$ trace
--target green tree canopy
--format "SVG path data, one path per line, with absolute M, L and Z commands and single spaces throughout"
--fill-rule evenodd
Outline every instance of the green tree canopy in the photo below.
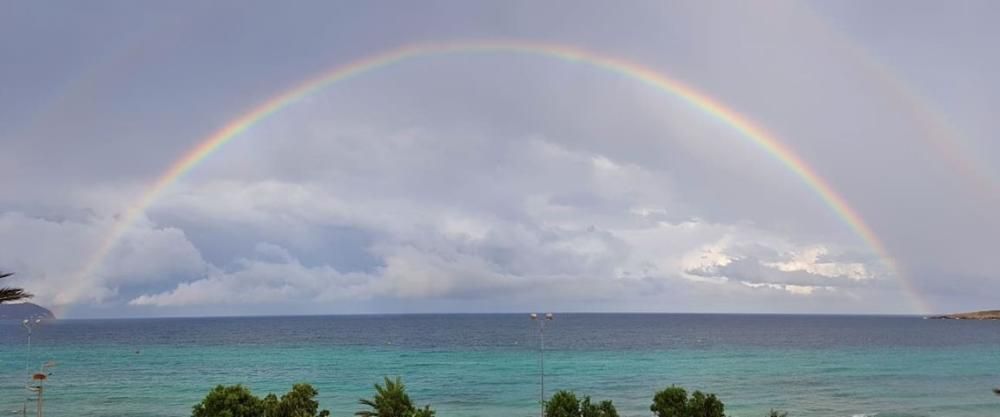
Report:
M 618 413 L 611 400 L 604 400 L 597 404 L 592 404 L 589 396 L 586 396 L 581 403 L 581 417 L 618 417 Z
M 724 404 L 713 394 L 705 394 L 700 391 L 695 391 L 689 398 L 685 389 L 680 387 L 672 386 L 655 393 L 650 410 L 658 417 L 725 417 L 724 410 Z
M 264 408 L 261 400 L 252 394 L 249 389 L 241 385 L 229 386 L 218 385 L 198 404 L 194 406 L 192 417 L 264 417 Z
M 319 411 L 319 403 L 314 398 L 318 395 L 318 391 L 309 384 L 295 384 L 289 392 L 282 396 L 280 400 L 274 401 L 274 395 L 270 394 L 264 401 L 268 404 L 266 417 L 327 417 L 330 413 L 326 410 Z
M 551 398 L 545 403 L 545 417 L 619 417 L 612 401 L 606 400 L 596 404 L 592 403 L 590 397 L 586 396 L 580 401 L 572 391 L 560 390 L 553 394 Z
M 692 395 L 688 402 L 688 411 L 692 417 L 724 417 L 724 404 L 717 398 L 715 394 L 705 394 L 700 391 L 695 391 Z
M 257 397 L 247 388 L 241 385 L 229 386 L 217 386 L 198 404 L 193 407 L 192 417 L 328 417 L 330 413 L 326 410 L 319 411 L 319 404 L 314 398 L 318 393 L 310 384 L 295 384 L 291 390 L 280 398 L 273 394 L 268 394 L 263 400 Z
M 572 392 L 564 390 L 559 390 L 552 395 L 549 400 L 545 402 L 544 409 L 545 413 L 545 417 L 579 417 L 579 411 L 580 403 L 575 394 Z
M 658 417 L 688 417 L 687 412 L 687 391 L 681 387 L 672 386 L 658 392 L 654 395 L 653 402 L 649 409 Z
M 356 412 L 355 415 L 363 417 L 432 417 L 436 414 L 428 405 L 421 409 L 416 408 L 407 393 L 401 378 L 396 377 L 394 381 L 385 376 L 384 385 L 376 383 L 374 386 L 376 393 L 374 397 L 370 399 L 361 398 L 359 404 L 366 406 L 370 409 Z

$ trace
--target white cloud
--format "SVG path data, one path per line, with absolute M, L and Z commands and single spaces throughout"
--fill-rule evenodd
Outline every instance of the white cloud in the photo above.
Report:
M 762 265 L 774 268 L 786 272 L 802 271 L 821 276 L 833 278 L 841 277 L 856 280 L 872 279 L 872 275 L 863 263 L 857 262 L 850 262 L 846 263 L 825 261 L 820 259 L 829 253 L 828 248 L 821 246 L 813 246 L 791 253 L 788 261 L 762 262 Z
M 822 281 L 847 276 L 850 281 L 881 279 L 863 262 L 828 261 L 828 243 L 799 244 L 781 234 L 746 223 L 724 224 L 701 219 L 679 201 L 671 174 L 532 135 L 501 143 L 474 137 L 451 138 L 416 129 L 387 134 L 365 131 L 328 141 L 305 139 L 305 147 L 257 154 L 259 171 L 245 179 L 219 172 L 174 185 L 121 241 L 86 285 L 64 283 L 69 272 L 40 292 L 48 299 L 79 303 L 101 299 L 142 308 L 296 303 L 320 306 L 360 300 L 391 299 L 533 300 L 573 303 L 599 302 L 630 311 L 658 296 L 672 300 L 673 305 L 701 308 L 697 301 L 712 293 L 736 308 L 753 304 L 745 298 L 765 290 L 799 297 L 834 292 L 839 283 Z M 99 216 L 62 225 L 86 230 L 86 237 L 64 249 L 78 263 L 60 268 L 74 273 L 115 223 Z M 370 258 L 365 265 L 341 266 L 330 260 L 327 240 L 345 228 L 365 236 L 353 250 Z M 251 247 L 231 258 L 204 260 L 212 245 Z M 128 201 L 108 188 L 84 201 Z M 472 152 L 464 160 L 434 151 L 454 146 Z M 216 232 L 207 238 L 191 239 L 180 228 Z M 340 155 L 328 148 L 345 149 L 350 158 L 328 161 L 315 155 Z M 55 236 L 74 232 L 53 231 L 45 243 L 60 242 Z M 36 266 L 45 265 L 42 259 L 20 259 Z M 281 168 L 290 162 L 296 165 L 290 172 Z M 327 137 L 321 128 L 311 134 Z M 24 275 L 38 275 L 30 267 Z
M 171 306 L 304 300 L 311 302 L 335 301 L 351 297 L 358 299 L 387 298 L 409 299 L 518 297 L 532 291 L 559 297 L 617 299 L 627 305 L 628 300 L 651 295 L 650 291 L 679 291 L 680 287 L 707 285 L 735 285 L 749 288 L 778 290 L 797 296 L 813 295 L 816 291 L 835 292 L 839 275 L 825 274 L 830 271 L 854 271 L 859 263 L 822 262 L 821 257 L 830 251 L 823 246 L 798 246 L 774 234 L 744 225 L 721 225 L 695 220 L 675 224 L 615 221 L 618 228 L 599 228 L 585 222 L 574 221 L 573 213 L 581 207 L 562 207 L 570 216 L 559 221 L 559 226 L 500 219 L 488 213 L 468 212 L 415 218 L 414 223 L 398 229 L 396 222 L 378 223 L 386 211 L 393 211 L 379 202 L 356 202 L 354 211 L 330 219 L 365 227 L 383 238 L 368 249 L 381 263 L 367 273 L 345 274 L 330 266 L 306 266 L 286 249 L 271 244 L 258 245 L 253 259 L 240 259 L 230 270 L 213 272 L 210 276 L 181 284 L 172 290 L 139 296 L 129 302 L 133 305 Z M 794 272 L 809 274 L 812 279 L 829 279 L 825 284 L 773 281 L 775 277 Z M 275 199 L 262 191 L 255 200 L 265 208 L 278 203 L 282 187 L 275 182 L 259 190 L 276 191 Z M 761 268 L 755 272 L 731 268 L 737 264 L 751 259 Z M 323 213 L 325 197 L 317 194 L 309 210 Z M 297 233 L 311 222 L 312 216 L 302 216 L 303 228 L 293 224 L 287 230 Z M 253 201 L 241 201 L 242 210 L 256 211 Z M 753 258 L 758 251 L 773 254 L 771 258 Z M 620 216 L 645 217 L 625 210 Z M 296 212 L 293 206 L 275 213 Z M 220 191 L 214 186 L 208 187 L 214 194 Z
M 761 288 L 785 291 L 791 294 L 798 295 L 812 295 L 817 291 L 823 290 L 828 291 L 836 291 L 835 287 L 827 286 L 813 286 L 805 285 L 783 284 L 777 284 L 762 282 L 754 282 L 740 281 L 741 284 L 751 288 L 757 289 Z
M 81 220 L 58 220 L 32 217 L 16 212 L 0 213 L 0 236 L 5 236 L 0 243 L 0 267 L 15 272 L 27 289 L 36 294 L 35 301 L 45 304 L 62 305 L 105 301 L 116 295 L 120 286 L 145 284 L 178 277 L 199 274 L 206 266 L 198 251 L 179 229 L 155 227 L 141 221 L 127 232 L 105 259 L 101 260 L 92 276 L 82 277 L 78 274 L 90 264 L 96 250 L 115 226 L 117 220 L 97 217 Z

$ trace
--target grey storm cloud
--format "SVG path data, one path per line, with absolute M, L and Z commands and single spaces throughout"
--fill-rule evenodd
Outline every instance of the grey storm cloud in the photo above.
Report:
M 1000 56 L 990 42 L 999 34 L 987 17 L 998 12 L 993 2 L 970 2 L 959 8 L 927 1 L 900 14 L 893 1 L 875 4 L 770 2 L 765 5 L 703 2 L 632 3 L 609 15 L 601 3 L 300 3 L 294 6 L 259 3 L 120 4 L 106 9 L 17 2 L 0 17 L 0 52 L 9 57 L 0 72 L 0 165 L 0 270 L 9 270 L 44 303 L 63 303 L 71 315 L 239 314 L 268 312 L 507 311 L 546 305 L 565 310 L 668 311 L 917 312 L 904 288 L 913 287 L 937 310 L 990 308 L 990 293 L 1000 289 L 992 259 L 993 238 L 1000 229 L 997 167 L 1000 151 L 991 133 L 1000 127 L 990 111 L 1000 95 Z M 461 54 L 409 60 L 335 84 L 265 119 L 201 162 L 150 204 L 83 284 L 71 282 L 151 183 L 197 142 L 258 104 L 324 70 L 410 42 L 465 39 L 512 39 L 569 44 L 644 64 L 707 93 L 769 130 L 836 189 L 882 240 L 899 269 L 893 269 L 796 174 L 740 133 L 684 102 L 626 77 L 578 63 L 513 53 Z

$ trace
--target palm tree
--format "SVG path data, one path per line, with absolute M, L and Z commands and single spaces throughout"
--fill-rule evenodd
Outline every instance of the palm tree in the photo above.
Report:
M 431 409 L 429 405 L 427 405 L 422 409 L 417 409 L 413 411 L 412 417 L 435 417 L 435 411 Z
M 7 302 L 22 300 L 33 297 L 33 295 L 24 291 L 24 290 L 20 288 L 0 287 L 0 304 Z M 0 279 L 8 277 L 13 275 L 13 273 L 6 273 L 0 272 Z
M 375 385 L 376 395 L 371 399 L 360 399 L 359 403 L 370 408 L 370 410 L 363 410 L 355 413 L 356 416 L 365 417 L 434 417 L 434 411 L 427 406 L 422 409 L 417 409 L 412 402 L 405 390 L 405 386 L 398 376 L 393 381 L 386 377 L 384 379 L 384 386 L 377 383 Z

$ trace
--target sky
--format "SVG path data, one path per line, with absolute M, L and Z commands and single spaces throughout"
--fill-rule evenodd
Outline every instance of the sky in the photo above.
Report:
M 0 9 L 0 270 L 17 274 L 7 282 L 36 293 L 34 301 L 68 317 L 548 311 L 911 314 L 997 308 L 996 236 L 1000 235 L 1000 121 L 994 114 L 1000 103 L 999 3 L 989 1 L 767 2 L 692 1 L 607 3 L 551 1 L 303 2 L 3 2 Z M 622 73 L 577 61 L 515 51 L 473 51 L 412 57 L 332 83 L 261 119 L 187 171 L 146 204 L 141 199 L 187 152 L 236 119 L 319 74 L 412 44 L 490 41 L 562 45 L 638 65 L 695 90 L 768 132 L 832 189 L 860 218 L 885 251 L 863 236 L 802 176 L 731 124 L 676 96 Z

